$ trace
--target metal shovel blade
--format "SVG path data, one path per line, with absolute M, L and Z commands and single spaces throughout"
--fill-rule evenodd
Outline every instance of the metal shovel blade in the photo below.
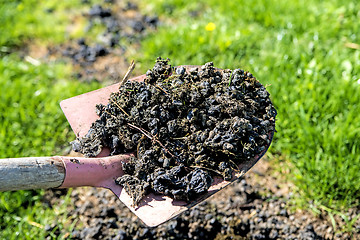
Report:
M 102 182 L 101 186 L 111 190 L 122 202 L 148 226 L 153 227 L 165 222 L 201 202 L 225 187 L 246 173 L 265 153 L 268 147 L 259 155 L 254 158 L 239 165 L 240 171 L 235 173 L 231 181 L 225 181 L 219 177 L 215 177 L 213 183 L 206 194 L 203 195 L 195 201 L 188 203 L 184 201 L 174 200 L 166 196 L 160 195 L 156 195 L 151 193 L 145 197 L 137 207 L 132 206 L 132 199 L 121 186 L 115 184 L 114 180 L 122 174 L 121 172 L 113 174 L 106 183 Z M 119 90 L 119 84 L 115 84 L 97 90 L 64 100 L 60 104 L 62 109 L 76 136 L 81 137 L 87 133 L 91 125 L 98 117 L 95 112 L 95 106 L 100 103 L 107 104 L 111 93 Z M 130 80 L 131 81 L 143 81 L 145 78 L 145 74 Z M 118 161 L 124 161 L 124 159 L 129 158 L 129 155 L 125 155 L 120 157 Z M 274 134 L 272 131 L 269 135 L 270 143 Z M 103 156 L 109 153 L 104 151 L 100 154 Z M 195 66 L 182 66 L 187 68 Z M 98 161 L 95 157 L 92 161 Z

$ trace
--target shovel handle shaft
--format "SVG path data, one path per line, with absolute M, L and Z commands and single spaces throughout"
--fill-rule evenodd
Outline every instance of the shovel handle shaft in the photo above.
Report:
M 49 157 L 34 157 L 16 158 L 0 159 L 0 191 L 25 190 L 32 189 L 65 188 L 87 186 L 102 187 L 109 188 L 114 187 L 116 178 L 123 175 L 122 164 L 130 159 L 131 154 L 123 154 L 114 156 L 94 158 L 74 157 L 57 156 Z
M 24 158 L 14 158 L 0 159 L 0 191 L 24 190 L 33 189 L 42 189 L 59 187 L 63 183 L 65 176 L 65 167 L 63 161 L 58 157 L 26 157 Z

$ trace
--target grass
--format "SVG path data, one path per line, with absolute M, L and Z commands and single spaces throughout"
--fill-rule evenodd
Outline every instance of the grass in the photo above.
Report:
M 0 239 L 45 239 L 45 237 L 49 237 L 53 239 L 57 237 L 64 237 L 67 233 L 72 231 L 75 220 L 67 216 L 67 207 L 70 203 L 70 191 L 62 198 L 62 202 L 59 201 L 59 205 L 54 206 L 50 208 L 43 203 L 41 196 L 42 191 L 20 191 L 16 192 L 6 192 L 1 194 L 0 197 L 1 202 L 0 207 L 1 220 L 0 221 Z M 45 231 L 46 225 L 55 226 L 51 231 Z
M 87 12 L 91 5 L 101 1 L 99 0 L 91 0 L 88 5 L 84 5 L 81 0 L 77 0 L 73 1 L 69 0 L 60 1 L 34 0 L 16 0 L 12 1 L 4 0 L 0 0 L 0 33 L 7 33 L 5 34 L 0 34 L 0 53 L 3 52 L 7 53 L 12 51 L 16 47 L 24 47 L 24 44 L 34 44 L 34 42 L 40 45 L 48 46 L 54 44 L 59 44 L 70 38 L 76 38 L 85 37 L 94 40 L 99 32 L 103 31 L 104 27 L 100 25 L 96 20 L 94 26 L 89 29 L 89 31 L 85 31 L 88 20 L 81 14 Z
M 80 94 L 95 88 L 99 84 L 86 85 L 70 79 L 71 70 L 68 66 L 56 63 L 50 64 L 41 64 L 37 66 L 25 61 L 20 60 L 17 56 L 13 55 L 4 56 L 0 61 L 0 82 L 3 92 L 0 97 L 0 109 L 1 113 L 0 142 L 0 152 L 2 157 L 15 157 L 55 154 L 59 152 L 54 150 L 59 146 L 63 146 L 70 137 L 70 131 L 67 121 L 60 108 L 59 102 L 63 99 Z
M 68 18 L 70 9 L 72 2 L 76 7 L 81 1 L 63 1 L 59 2 L 53 1 L 20 0 L 14 1 L 0 0 L 0 22 L 3 22 L 0 26 L 0 32 L 7 34 L 0 34 L 0 45 L 3 50 L 9 48 L 17 46 L 22 46 L 24 42 L 27 42 L 35 40 L 40 40 L 44 43 L 58 43 L 63 42 L 66 38 L 65 31 L 70 19 Z
M 64 99 L 98 88 L 99 83 L 82 84 L 71 78 L 72 71 L 70 66 L 60 62 L 44 63 L 24 56 L 26 46 L 34 43 L 47 45 L 58 44 L 66 40 L 68 36 L 65 30 L 71 19 L 69 15 L 72 11 L 71 7 L 78 7 L 81 1 L 42 1 L 25 0 L 21 1 L 0 1 L 0 84 L 2 92 L 0 96 L 0 158 L 10 158 L 26 156 L 44 156 L 64 153 L 64 148 L 69 148 L 68 143 L 73 137 L 69 126 L 59 107 L 59 102 Z M 66 237 L 67 232 L 71 232 L 74 225 L 72 219 L 67 217 L 67 208 L 70 203 L 70 191 L 58 201 L 60 205 L 50 208 L 43 200 L 44 190 L 28 191 L 6 192 L 0 193 L 0 239 L 42 239 L 46 237 L 56 238 L 60 232 L 60 237 Z M 56 226 L 53 230 L 49 231 L 44 230 L 47 224 Z
M 360 6 L 359 2 L 334 0 L 330 1 L 314 1 L 310 3 L 298 0 L 280 2 L 272 0 L 238 1 L 225 1 L 207 0 L 190 3 L 179 0 L 154 0 L 147 7 L 147 11 L 171 18 L 151 37 L 144 40 L 139 60 L 143 66 L 150 65 L 155 56 L 169 57 L 174 65 L 187 64 L 201 64 L 213 60 L 216 66 L 224 68 L 233 68 L 240 67 L 253 73 L 264 85 L 271 84 L 268 89 L 278 111 L 277 124 L 277 131 L 270 152 L 283 154 L 295 167 L 290 174 L 301 195 L 301 202 L 313 202 L 318 207 L 323 206 L 336 209 L 346 208 L 358 203 L 360 196 L 360 117 L 358 113 L 360 109 L 360 67 L 360 35 L 356 34 L 360 26 L 358 19 Z
M 71 68 L 62 64 L 41 64 L 37 66 L 21 60 L 15 55 L 7 55 L 0 60 L 0 83 L 2 90 L 0 97 L 0 143 L 0 158 L 7 158 L 29 156 L 42 156 L 60 154 L 64 151 L 63 145 L 68 148 L 68 143 L 73 137 L 71 130 L 59 106 L 61 100 L 98 88 L 100 84 L 81 84 L 76 81 L 71 81 Z M 27 239 L 31 239 L 39 237 L 44 237 L 46 233 L 43 226 L 56 222 L 58 230 L 65 231 L 65 222 L 67 229 L 71 224 L 67 222 L 66 207 L 70 203 L 67 196 L 63 199 L 64 205 L 52 209 L 42 202 L 43 191 L 20 191 L 18 192 L 8 192 L 0 193 L 0 238 L 4 239 L 21 237 Z
M 354 220 L 347 219 L 341 210 L 358 203 L 360 196 L 360 145 L 359 141 L 360 123 L 359 115 L 360 89 L 360 36 L 357 32 L 360 27 L 358 19 L 360 6 L 358 2 L 337 0 L 308 2 L 297 0 L 282 2 L 272 0 L 232 1 L 201 0 L 193 2 L 181 0 L 154 0 L 150 3 L 140 2 L 149 14 L 158 14 L 165 23 L 151 36 L 144 39 L 138 59 L 138 68 L 143 70 L 148 66 L 152 66 L 154 58 L 158 56 L 171 58 L 174 65 L 185 64 L 201 64 L 213 60 L 216 66 L 227 68 L 241 67 L 252 72 L 262 83 L 271 85 L 268 89 L 278 110 L 277 133 L 270 151 L 275 156 L 279 154 L 295 166 L 290 175 L 302 197 L 298 200 L 307 207 L 309 201 L 316 211 L 320 209 L 341 216 L 347 224 L 342 231 L 350 231 Z M 10 1 L 0 0 L 0 83 L 2 91 L 0 105 L 0 158 L 58 154 L 72 135 L 58 105 L 60 100 L 97 88 L 98 84 L 84 85 L 71 80 L 71 67 L 61 63 L 37 63 L 21 57 L 25 53 L 17 51 L 34 42 L 46 45 L 58 44 L 70 37 L 83 37 L 83 27 L 86 22 L 81 19 L 73 22 L 74 27 L 70 33 L 66 31 L 74 12 L 79 12 L 81 1 L 42 1 L 27 0 Z M 62 238 L 73 228 L 66 215 L 66 207 L 69 202 L 69 195 L 62 197 L 63 205 L 50 209 L 42 201 L 43 191 L 0 192 L 0 239 L 42 238 L 46 236 L 44 225 L 56 223 L 57 228 L 50 232 L 50 238 L 56 238 L 55 231 L 63 232 Z M 89 37 L 93 37 L 102 28 L 96 24 Z

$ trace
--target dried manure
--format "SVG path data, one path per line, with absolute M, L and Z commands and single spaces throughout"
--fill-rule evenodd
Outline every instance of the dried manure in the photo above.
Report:
M 99 119 L 94 122 L 86 135 L 72 142 L 73 148 L 88 157 L 96 157 L 105 147 L 110 149 L 112 155 L 134 152 L 135 156 L 128 162 L 123 164 L 124 175 L 117 179 L 116 183 L 122 186 L 132 198 L 136 206 L 148 192 L 166 195 L 179 200 L 191 201 L 207 191 L 213 181 L 214 176 L 220 176 L 225 180 L 231 180 L 234 172 L 238 171 L 238 165 L 264 152 L 270 144 L 269 133 L 275 132 L 275 123 L 276 111 L 264 86 L 250 73 L 240 69 L 226 70 L 214 68 L 212 61 L 203 66 L 187 69 L 183 67 L 172 67 L 167 59 L 158 58 L 153 68 L 147 71 L 144 82 L 127 82 L 120 87 L 118 92 L 112 93 L 107 105 L 98 104 L 96 108 Z

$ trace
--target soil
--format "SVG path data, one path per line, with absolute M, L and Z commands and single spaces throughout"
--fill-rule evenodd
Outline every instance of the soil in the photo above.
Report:
M 23 57 L 28 56 L 37 60 L 44 61 L 53 61 L 60 60 L 70 61 L 73 67 L 74 77 L 81 81 L 89 82 L 93 80 L 103 82 L 107 84 L 119 81 L 120 77 L 124 76 L 132 59 L 128 60 L 127 56 L 133 54 L 138 49 L 140 40 L 146 35 L 155 31 L 160 23 L 158 16 L 154 14 L 148 15 L 142 14 L 139 10 L 137 4 L 127 1 L 106 0 L 98 4 L 92 4 L 91 1 L 82 1 L 83 7 L 88 8 L 88 10 L 82 12 L 80 16 L 75 16 L 71 19 L 73 24 L 67 27 L 69 34 L 80 30 L 86 32 L 85 37 L 79 38 L 71 38 L 65 43 L 58 45 L 47 46 L 30 43 L 23 49 L 21 49 Z M 99 32 L 97 36 L 92 36 L 95 28 Z M 90 37 L 86 36 L 89 33 Z M 82 25 L 86 22 L 85 26 Z
M 360 239 L 360 219 L 355 219 L 360 213 L 360 208 L 352 208 L 344 215 L 354 222 L 352 233 L 338 233 L 345 226 L 345 222 L 336 215 L 333 222 L 326 214 L 315 215 L 309 210 L 292 210 L 289 200 L 293 198 L 294 186 L 283 180 L 280 173 L 272 169 L 267 160 L 263 158 L 256 166 L 241 179 L 199 205 L 156 228 L 149 228 L 145 226 L 109 190 L 92 188 L 77 188 L 72 190 L 71 197 L 72 204 L 68 209 L 69 224 L 74 224 L 75 228 L 72 232 L 53 231 L 57 226 L 56 222 L 50 223 L 43 228 L 49 232 L 48 239 L 52 239 L 53 234 L 76 239 L 221 239 Z M 124 56 L 127 51 L 127 47 L 121 44 L 111 46 L 111 41 L 99 43 L 105 48 L 107 53 L 102 56 L 96 56 L 94 62 L 89 62 L 81 56 L 77 61 L 75 56 L 86 46 L 78 39 L 74 39 L 62 46 L 39 50 L 37 45 L 26 54 L 38 59 L 51 59 L 64 57 L 72 62 L 80 80 L 96 79 L 100 81 L 109 78 L 109 70 L 111 79 L 119 81 L 119 76 L 123 76 L 128 68 L 129 62 Z M 94 19 L 106 19 L 109 15 L 118 18 L 125 18 L 122 27 L 127 34 L 119 34 L 120 38 L 126 39 L 132 42 L 132 46 L 136 46 L 137 40 L 149 31 L 153 31 L 158 23 L 158 18 L 154 16 L 145 21 L 146 16 L 142 16 L 133 2 L 126 2 L 120 8 L 119 1 L 103 1 L 107 3 L 100 4 L 104 13 L 95 13 L 100 8 L 91 6 L 93 13 L 85 13 L 90 22 Z M 58 204 L 63 204 L 59 197 L 65 194 L 67 190 L 47 190 L 43 202 L 49 207 Z M 136 31 L 142 29 L 135 21 L 140 21 L 145 28 L 142 32 Z M 92 48 L 96 46 L 95 42 L 84 42 Z M 71 51 L 63 52 L 69 45 Z M 116 31 L 110 31 L 112 35 L 116 35 Z M 85 5 L 90 1 L 83 1 Z M 107 39 L 99 35 L 100 39 Z
M 118 81 L 126 72 L 129 61 L 125 58 L 129 45 L 136 47 L 141 39 L 150 32 L 156 29 L 159 22 L 158 16 L 154 15 L 149 16 L 141 14 L 136 4 L 128 2 L 116 1 L 104 1 L 106 3 L 90 5 L 89 11 L 82 14 L 88 21 L 85 31 L 89 32 L 98 26 L 102 26 L 105 30 L 98 35 L 94 41 L 86 38 L 75 39 L 75 41 L 68 42 L 63 45 L 54 47 L 51 51 L 58 53 L 64 57 L 68 57 L 72 62 L 79 79 L 83 81 L 104 79 L 104 75 L 108 81 Z M 87 4 L 85 0 L 83 4 Z
M 207 192 L 216 175 L 226 180 L 234 179 L 236 171 L 240 171 L 238 165 L 250 161 L 259 155 L 263 155 L 269 146 L 275 127 L 276 111 L 264 86 L 250 73 L 240 69 L 230 70 L 215 69 L 211 61 L 200 67 L 193 67 L 187 70 L 183 67 L 172 68 L 168 60 L 158 57 L 153 68 L 148 70 L 144 82 L 129 81 L 120 86 L 119 91 L 112 93 L 107 105 L 100 104 L 95 107 L 99 119 L 94 122 L 86 135 L 72 142 L 73 149 L 89 157 L 96 157 L 105 147 L 110 149 L 111 155 L 134 152 L 135 156 L 128 162 L 123 164 L 124 175 L 115 180 L 133 198 L 133 204 L 137 205 L 147 193 L 163 194 L 178 200 L 190 201 Z
M 354 233 L 338 233 L 334 230 L 330 219 L 324 214 L 317 216 L 307 210 L 290 210 L 288 202 L 292 196 L 294 187 L 275 174 L 266 158 L 260 160 L 258 164 L 243 177 L 217 194 L 176 218 L 165 223 L 155 228 L 148 228 L 108 190 L 92 188 L 78 188 L 73 190 L 71 196 L 73 207 L 69 207 L 68 217 L 76 222 L 75 231 L 66 234 L 74 239 L 214 239 L 218 240 L 231 239 L 350 239 L 360 239 L 360 218 L 354 223 Z M 48 190 L 49 204 L 59 204 L 56 200 L 57 191 Z M 360 213 L 360 209 L 351 209 L 346 215 L 351 218 Z M 344 225 L 343 221 L 335 216 L 337 230 Z M 54 223 L 46 227 L 51 231 L 57 224 Z

